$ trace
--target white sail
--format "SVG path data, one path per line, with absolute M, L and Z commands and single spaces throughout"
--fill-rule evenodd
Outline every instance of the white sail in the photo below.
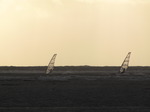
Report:
M 124 73 L 127 69 L 129 65 L 129 61 L 131 53 L 130 51 L 125 58 L 122 64 L 120 69 L 120 73 Z
M 53 71 L 54 67 L 55 59 L 57 54 L 54 54 L 48 65 L 48 67 L 46 71 L 46 74 L 49 74 Z

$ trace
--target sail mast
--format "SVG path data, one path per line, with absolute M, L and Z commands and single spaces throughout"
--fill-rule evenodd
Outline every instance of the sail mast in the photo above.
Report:
M 49 74 L 53 71 L 54 67 L 55 59 L 57 54 L 54 54 L 50 61 L 48 65 L 48 67 L 46 71 L 46 74 Z
M 129 61 L 131 53 L 130 51 L 125 58 L 122 64 L 120 69 L 120 73 L 124 73 L 127 69 L 129 65 Z

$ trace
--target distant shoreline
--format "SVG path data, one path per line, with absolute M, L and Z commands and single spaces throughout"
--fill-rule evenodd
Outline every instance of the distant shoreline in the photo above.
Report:
M 121 67 L 119 66 L 93 66 L 87 65 L 75 66 L 71 65 L 67 65 L 65 66 L 54 66 L 57 67 Z M 3 67 L 48 67 L 46 66 L 0 66 L 0 68 Z M 131 67 L 150 67 L 150 66 L 128 66 Z

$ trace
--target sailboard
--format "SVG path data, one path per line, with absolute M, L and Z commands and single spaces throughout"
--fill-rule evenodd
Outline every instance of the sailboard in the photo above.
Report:
M 57 55 L 58 54 L 54 54 L 49 63 L 46 71 L 46 74 L 48 74 L 52 73 L 53 69 L 54 69 L 55 59 Z
M 129 52 L 125 58 L 122 64 L 120 69 L 120 73 L 124 73 L 127 69 L 129 65 L 129 63 L 131 52 Z

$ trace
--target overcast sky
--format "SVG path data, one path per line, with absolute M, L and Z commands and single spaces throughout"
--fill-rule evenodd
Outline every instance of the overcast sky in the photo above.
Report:
M 125 57 L 129 51 L 133 53 L 131 55 L 130 66 L 150 66 L 150 0 L 0 0 L 0 59 L 0 66 L 42 66 L 48 65 L 49 62 L 54 53 L 58 54 L 56 58 L 56 66 L 75 65 L 108 66 L 120 66 Z

